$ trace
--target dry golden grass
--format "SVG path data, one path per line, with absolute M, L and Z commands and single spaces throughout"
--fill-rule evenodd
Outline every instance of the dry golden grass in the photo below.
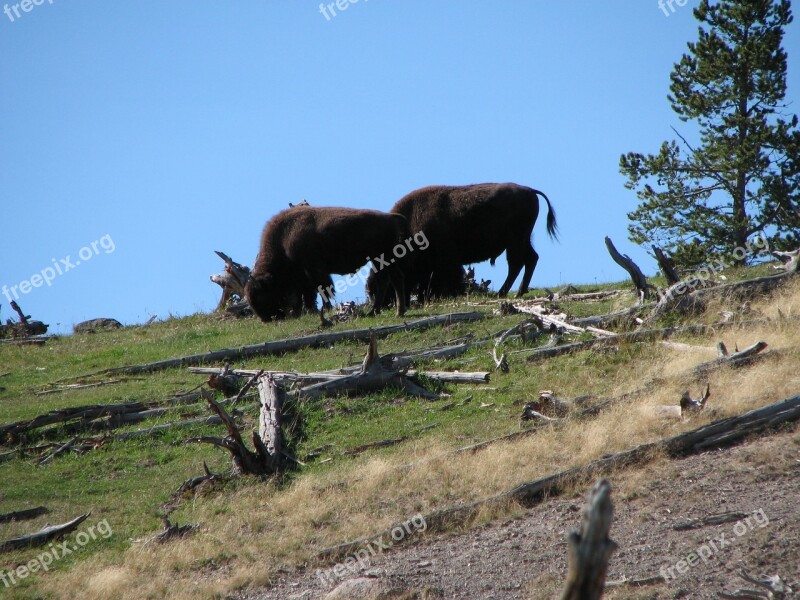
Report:
M 771 323 L 683 340 L 693 345 L 709 347 L 708 351 L 675 350 L 656 344 L 652 360 L 631 370 L 621 362 L 610 388 L 618 394 L 636 389 L 655 376 L 667 378 L 663 384 L 624 403 L 618 403 L 591 420 L 570 422 L 513 442 L 497 443 L 477 453 L 445 454 L 450 448 L 411 442 L 398 447 L 394 453 L 347 463 L 330 470 L 302 475 L 283 489 L 271 484 L 246 484 L 229 493 L 207 496 L 185 505 L 176 515 L 180 522 L 202 523 L 202 529 L 192 537 L 168 545 L 134 544 L 125 557 L 124 565 L 106 564 L 98 556 L 44 583 L 61 598 L 65 590 L 75 590 L 80 597 L 133 599 L 169 597 L 208 598 L 245 586 L 264 586 L 278 567 L 307 563 L 324 547 L 372 535 L 411 516 L 488 497 L 525 482 L 645 443 L 692 429 L 710 421 L 751 410 L 795 394 L 800 386 L 800 375 L 796 370 L 800 337 L 796 323 L 777 320 L 779 310 L 786 318 L 800 314 L 800 285 L 794 285 L 770 299 L 752 303 L 752 313 L 777 319 Z M 698 381 L 674 376 L 715 356 L 714 346 L 721 338 L 731 350 L 764 340 L 784 354 L 739 370 L 721 369 Z M 649 407 L 674 404 L 687 388 L 697 397 L 707 381 L 713 393 L 705 412 L 687 423 L 658 417 Z M 619 492 L 622 498 L 636 494 L 646 473 L 642 471 L 622 483 Z M 517 507 L 494 508 L 479 516 L 478 523 L 515 513 Z M 398 468 L 411 460 L 423 462 L 409 468 Z M 725 307 L 723 303 L 708 309 L 716 312 Z

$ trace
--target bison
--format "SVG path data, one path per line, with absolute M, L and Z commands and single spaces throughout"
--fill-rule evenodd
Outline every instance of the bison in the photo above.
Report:
M 398 317 L 405 313 L 405 296 L 402 273 L 397 262 L 388 259 L 396 246 L 409 234 L 406 219 L 400 215 L 370 210 L 326 207 L 296 206 L 276 214 L 263 229 L 259 253 L 245 289 L 247 299 L 254 312 L 264 321 L 289 316 L 298 316 L 302 305 L 316 307 L 316 293 L 325 290 L 323 301 L 332 296 L 331 274 L 351 274 L 370 260 L 373 264 L 375 299 L 372 310 L 378 312 L 389 285 L 394 286 Z
M 501 297 L 505 297 L 524 266 L 524 272 L 518 296 L 526 292 L 539 258 L 531 243 L 532 231 L 539 212 L 539 195 L 546 200 L 548 206 L 547 231 L 552 238 L 557 238 L 556 216 L 547 196 L 540 191 L 513 183 L 484 183 L 464 186 L 429 186 L 409 193 L 394 205 L 390 212 L 402 215 L 407 219 L 412 233 L 423 231 L 430 242 L 429 250 L 408 255 L 404 268 L 406 290 L 416 290 L 420 297 L 460 295 L 464 293 L 463 265 L 496 259 L 502 252 L 506 252 L 509 270 L 508 275 L 499 291 Z M 377 289 L 377 281 L 369 280 L 367 290 Z

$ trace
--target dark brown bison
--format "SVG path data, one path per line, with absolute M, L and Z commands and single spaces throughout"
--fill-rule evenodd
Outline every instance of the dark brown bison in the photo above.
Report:
M 369 260 L 373 263 L 375 299 L 373 310 L 378 310 L 390 284 L 395 290 L 398 317 L 405 312 L 405 296 L 402 274 L 397 263 L 390 258 L 396 245 L 401 244 L 408 232 L 407 222 L 402 216 L 370 210 L 324 207 L 296 206 L 279 213 L 268 222 L 263 230 L 259 253 L 245 289 L 247 299 L 254 312 L 263 320 L 299 315 L 301 306 L 316 306 L 316 293 L 323 293 L 323 301 L 330 299 L 335 288 L 331 282 L 330 274 L 352 274 Z
M 420 297 L 461 295 L 465 289 L 462 266 L 487 260 L 494 261 L 502 252 L 506 252 L 509 269 L 507 278 L 498 291 L 501 297 L 505 297 L 524 266 L 524 272 L 518 295 L 526 293 L 539 258 L 531 243 L 532 231 L 539 212 L 539 195 L 546 200 L 548 206 L 547 231 L 552 238 L 557 236 L 556 216 L 546 195 L 538 190 L 512 183 L 485 183 L 465 186 L 429 186 L 409 193 L 394 205 L 390 212 L 402 215 L 408 220 L 411 233 L 424 232 L 431 245 L 426 251 L 409 254 L 403 265 L 407 291 L 415 290 Z M 377 282 L 368 281 L 368 290 L 377 289 Z

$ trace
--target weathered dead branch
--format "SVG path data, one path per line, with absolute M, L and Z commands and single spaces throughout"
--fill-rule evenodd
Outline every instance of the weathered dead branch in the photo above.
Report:
M 757 600 L 782 600 L 796 597 L 795 592 L 792 587 L 783 580 L 780 576 L 776 575 L 762 579 L 754 578 L 743 567 L 739 572 L 739 576 L 760 589 L 740 589 L 732 593 L 724 592 L 719 593 L 721 598 L 730 599 Z
M 182 496 L 188 492 L 194 490 L 199 486 L 208 481 L 215 481 L 223 479 L 221 475 L 211 472 L 204 460 L 203 464 L 204 474 L 190 479 L 184 482 L 177 490 L 174 495 L 176 497 Z
M 603 594 L 608 563 L 610 556 L 619 546 L 608 537 L 613 515 L 613 507 L 610 496 L 611 487 L 609 482 L 604 479 L 597 482 L 591 491 L 583 511 L 583 516 L 580 530 L 573 530 L 567 535 L 568 547 L 568 574 L 561 600 L 598 600 Z
M 237 296 L 241 299 L 245 299 L 244 289 L 246 284 L 250 277 L 250 268 L 233 260 L 223 252 L 214 251 L 225 263 L 224 273 L 211 276 L 210 279 L 222 287 L 222 296 L 216 310 L 222 310 L 233 296 Z
M 4 338 L 8 337 L 13 338 L 12 342 L 20 342 L 25 343 L 27 337 L 43 335 L 47 332 L 49 325 L 37 320 L 31 320 L 30 315 L 25 315 L 19 306 L 15 301 L 11 301 L 10 306 L 17 314 L 20 320 L 17 324 L 8 319 L 5 325 L 0 325 L 0 338 Z M 30 340 L 31 343 L 44 343 L 42 337 L 34 340 Z
M 281 418 L 282 392 L 273 378 L 267 375 L 259 378 L 258 384 L 261 403 L 259 422 L 259 431 L 252 431 L 252 441 L 255 448 L 255 452 L 246 447 L 235 422 L 220 404 L 209 398 L 207 400 L 211 409 L 221 420 L 226 427 L 228 435 L 224 438 L 206 436 L 190 439 L 186 442 L 210 443 L 230 451 L 235 473 L 263 476 L 273 475 L 282 471 L 285 465 L 282 449 Z
M 702 411 L 704 408 L 706 403 L 710 396 L 710 385 L 707 384 L 703 394 L 699 400 L 692 399 L 689 390 L 685 391 L 682 395 L 679 404 L 681 416 L 685 416 L 690 413 L 694 413 Z
M 58 525 L 46 526 L 37 532 L 25 535 L 2 542 L 0 542 L 0 553 L 31 547 L 44 545 L 52 540 L 67 534 L 75 529 L 90 516 L 89 512 L 70 521 Z
M 627 271 L 632 280 L 641 303 L 648 299 L 653 286 L 647 282 L 646 278 L 640 269 L 629 256 L 620 254 L 608 236 L 605 236 L 605 244 L 608 251 L 615 262 Z
M 57 448 L 57 449 L 37 463 L 40 466 L 45 465 L 52 461 L 56 457 L 68 451 L 79 439 L 78 437 L 74 437 Z
M 672 259 L 665 254 L 661 249 L 654 245 L 651 245 L 653 251 L 661 271 L 667 281 L 668 286 L 671 286 L 679 282 L 680 279 L 677 274 Z
M 178 538 L 183 537 L 197 529 L 199 525 L 189 524 L 180 526 L 172 524 L 167 517 L 162 517 L 164 529 L 165 530 L 154 536 L 153 540 L 159 543 L 163 543 Z
M 775 266 L 774 268 L 783 270 L 787 272 L 797 272 L 800 268 L 800 248 L 790 252 L 774 251 L 772 253 L 773 255 L 779 258 L 783 261 L 782 265 Z

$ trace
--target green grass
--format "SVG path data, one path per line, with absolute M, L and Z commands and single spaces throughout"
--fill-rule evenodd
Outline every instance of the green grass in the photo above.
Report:
M 566 398 L 591 392 L 599 396 L 614 391 L 619 371 L 644 369 L 658 359 L 657 347 L 630 344 L 613 353 L 581 353 L 539 363 L 527 363 L 524 354 L 510 356 L 512 371 L 508 374 L 495 373 L 490 346 L 477 347 L 445 363 L 429 362 L 427 367 L 434 370 L 492 371 L 489 385 L 429 385 L 451 397 L 433 402 L 406 397 L 392 389 L 358 398 L 340 398 L 290 403 L 303 423 L 303 436 L 294 440 L 293 451 L 301 458 L 317 447 L 330 446 L 321 456 L 335 459 L 327 463 L 315 461 L 289 474 L 278 486 L 304 475 L 332 471 L 344 462 L 361 459 L 344 457 L 345 450 L 380 440 L 410 436 L 424 445 L 430 442 L 446 448 L 456 448 L 518 430 L 522 405 L 544 389 L 556 389 Z M 173 430 L 154 438 L 107 443 L 83 455 L 67 454 L 44 466 L 37 466 L 35 457 L 17 458 L 0 463 L 0 513 L 43 505 L 52 512 L 31 522 L 0 524 L 0 540 L 36 530 L 45 523 L 61 523 L 91 510 L 86 526 L 107 519 L 114 532 L 110 538 L 96 540 L 54 566 L 60 571 L 101 552 L 108 563 L 122 562 L 134 538 L 148 537 L 161 528 L 162 506 L 182 482 L 201 473 L 204 460 L 214 472 L 230 473 L 229 454 L 209 445 L 184 444 L 186 438 L 201 435 L 222 435 L 222 426 L 196 426 L 190 429 Z M 0 409 L 0 424 L 16 421 L 63 407 L 130 402 L 159 402 L 200 385 L 205 378 L 177 368 L 129 378 L 123 383 L 41 396 L 34 393 L 59 381 L 106 369 L 320 332 L 318 317 L 312 316 L 265 325 L 254 319 L 222 320 L 215 315 L 198 315 L 89 335 L 66 336 L 49 340 L 44 346 L 0 346 Z M 486 314 L 484 321 L 399 333 L 377 342 L 381 354 L 431 346 L 470 334 L 477 340 L 518 324 L 522 315 L 496 316 L 491 311 L 498 306 L 495 297 L 474 297 L 409 311 L 404 320 L 455 311 L 478 310 Z M 361 362 L 366 344 L 348 341 L 328 348 L 308 348 L 281 356 L 260 357 L 233 363 L 233 368 L 310 371 L 331 369 Z M 575 286 L 580 291 L 626 289 L 621 296 L 593 303 L 559 302 L 559 308 L 571 316 L 601 314 L 632 305 L 634 296 L 629 281 L 591 286 Z M 177 408 L 165 416 L 119 430 L 141 428 L 209 413 L 204 405 Z M 327 331 L 377 326 L 399 321 L 389 313 L 339 324 Z M 8 571 L 38 555 L 36 549 L 0 555 L 0 571 Z M 42 575 L 24 580 L 12 593 L 21 598 L 41 598 L 36 584 Z M 265 485 L 256 480 L 244 478 L 224 485 L 225 493 L 243 487 Z M 730 281 L 739 276 L 765 274 L 763 265 L 750 271 L 725 271 Z M 246 431 L 251 430 L 256 416 L 254 407 L 245 413 Z M 523 348 L 521 341 L 510 341 L 502 348 L 507 352 Z M 392 447 L 368 451 L 369 457 L 396 452 Z M 63 441 L 69 438 L 56 428 L 49 437 Z M 39 436 L 24 441 L 31 445 L 42 442 Z M 542 296 L 544 290 L 532 290 L 528 297 Z M 184 568 L 201 570 L 204 565 L 193 563 Z M 440 410 L 452 401 L 458 404 L 447 410 Z

